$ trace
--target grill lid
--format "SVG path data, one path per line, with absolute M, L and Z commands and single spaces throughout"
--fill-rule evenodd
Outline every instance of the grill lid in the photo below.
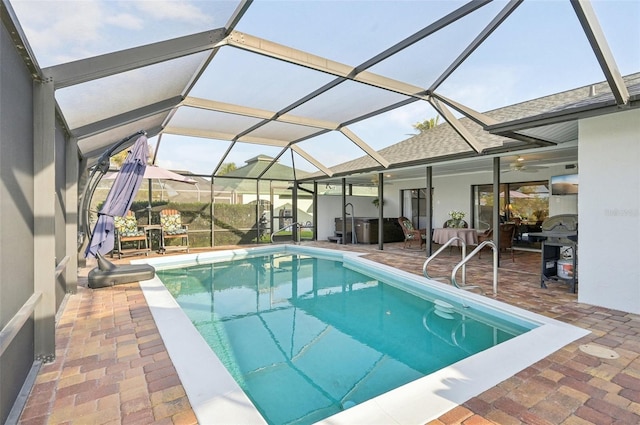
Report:
M 562 214 L 560 215 L 556 215 L 548 218 L 541 224 L 541 229 L 543 233 L 547 232 L 556 233 L 573 233 L 577 232 L 578 228 L 578 218 L 577 214 Z

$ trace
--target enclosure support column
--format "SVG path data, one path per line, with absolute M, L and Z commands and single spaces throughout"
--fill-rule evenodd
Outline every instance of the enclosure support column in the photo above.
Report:
M 384 174 L 379 172 L 378 177 L 378 204 L 379 208 L 378 221 L 378 249 L 383 251 L 384 237 L 384 200 L 384 192 L 383 188 L 384 184 Z
M 499 253 L 500 247 L 499 243 L 500 223 L 500 157 L 494 157 L 493 160 L 493 200 L 494 198 L 493 207 L 493 226 L 492 224 L 493 232 L 493 241 L 497 248 Z M 500 261 L 499 254 L 498 256 L 498 267 Z
M 347 232 L 346 209 L 346 179 L 342 177 L 342 193 L 341 197 L 342 201 L 341 205 L 342 229 L 342 244 L 347 244 Z
M 41 82 L 34 82 L 34 97 L 33 101 L 34 115 L 34 203 L 33 207 L 34 223 L 34 293 L 42 293 L 41 301 L 37 305 L 34 312 L 35 339 L 34 344 L 36 358 L 48 362 L 55 360 L 55 315 L 56 311 L 55 286 L 55 269 L 56 265 L 55 250 L 55 117 L 54 85 L 51 80 Z
M 432 216 L 433 210 L 433 194 L 432 190 L 433 184 L 432 167 L 428 166 L 426 169 L 426 224 L 425 234 L 426 240 L 425 239 L 426 247 L 426 256 L 429 257 L 433 254 L 432 244 L 433 222 Z
M 256 204 L 255 225 L 257 233 L 256 236 L 256 243 L 259 244 L 261 243 L 261 234 L 262 228 L 261 230 L 260 209 L 260 180 L 256 178 Z
M 292 228 L 292 233 L 294 242 L 300 242 L 300 237 L 298 221 L 298 194 L 297 181 L 294 180 L 294 183 L 292 191 L 292 221 L 294 224 Z
M 77 248 L 78 242 L 78 169 L 79 162 L 78 157 L 77 138 L 70 138 L 65 145 L 66 184 L 65 191 L 65 224 L 66 254 L 69 258 L 64 275 L 67 293 L 76 293 L 77 289 L 78 252 Z
M 318 212 L 318 185 L 317 181 L 314 181 L 313 186 L 313 232 L 312 239 L 317 242 L 317 234 Z
M 211 177 L 210 190 L 210 212 L 211 222 L 210 226 L 211 234 L 211 247 L 215 246 L 214 238 L 215 226 L 214 221 L 215 223 L 214 211 L 215 205 L 214 207 L 215 200 L 214 185 L 215 177 Z

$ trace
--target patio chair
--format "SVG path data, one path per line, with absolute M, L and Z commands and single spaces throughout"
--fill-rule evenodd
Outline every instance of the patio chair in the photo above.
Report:
M 161 251 L 165 252 L 169 250 L 185 250 L 188 254 L 189 250 L 188 225 L 183 225 L 180 212 L 174 209 L 165 209 L 160 212 L 161 234 Z M 166 245 L 167 240 L 179 240 L 179 245 Z
M 122 217 L 118 216 L 114 217 L 115 237 L 115 248 L 112 252 L 111 257 L 117 249 L 119 260 L 124 255 L 138 255 L 143 254 L 148 255 L 150 251 L 148 235 L 144 227 L 138 225 L 137 220 L 134 213 L 129 210 L 126 216 Z M 134 244 L 135 248 L 123 248 L 123 244 L 130 244 Z
M 410 247 L 414 241 L 420 241 L 420 246 L 421 250 L 426 241 L 426 229 L 415 229 L 412 224 L 410 220 L 405 217 L 399 217 L 398 222 L 403 230 L 404 236 L 404 248 L 407 248 L 407 243 Z
M 510 249 L 511 251 L 512 262 L 515 262 L 514 252 L 513 247 L 513 243 L 515 235 L 516 229 L 516 225 L 512 223 L 504 223 L 500 224 L 499 231 L 499 237 L 500 251 Z M 487 240 L 493 240 L 493 229 L 488 229 L 488 230 L 478 235 L 478 242 L 479 244 Z M 478 254 L 479 258 L 481 258 L 482 249 Z

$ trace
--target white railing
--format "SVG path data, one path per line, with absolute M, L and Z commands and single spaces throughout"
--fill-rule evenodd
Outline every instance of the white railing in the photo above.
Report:
M 434 278 L 428 275 L 427 268 L 429 263 L 436 257 L 446 248 L 450 246 L 454 241 L 459 241 L 461 245 L 461 259 L 464 259 L 466 255 L 466 243 L 461 237 L 454 236 L 443 245 L 433 254 L 427 258 L 423 265 L 423 275 L 427 278 L 436 280 Z M 466 266 L 463 265 L 462 276 L 462 281 L 464 286 L 466 280 Z
M 459 263 L 454 268 L 451 275 L 451 282 L 455 287 L 466 290 L 479 289 L 484 292 L 479 286 L 458 285 L 455 277 L 457 272 L 460 267 L 464 267 L 467 262 L 477 254 L 486 246 L 490 246 L 493 251 L 493 292 L 495 296 L 497 294 L 498 276 L 498 256 L 499 254 L 496 246 L 493 241 L 484 241 L 477 246 L 474 250 Z
M 274 236 L 278 233 L 285 230 L 293 227 L 296 228 L 292 231 L 295 232 L 294 237 L 294 242 L 297 243 L 300 241 L 300 235 L 299 233 L 302 226 L 299 222 L 295 222 L 290 224 L 289 224 L 271 233 L 270 240 L 271 243 L 274 243 Z

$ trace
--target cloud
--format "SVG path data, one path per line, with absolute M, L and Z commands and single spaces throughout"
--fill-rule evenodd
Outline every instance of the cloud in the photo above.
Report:
M 86 44 L 99 38 L 104 12 L 102 2 L 82 2 L 82 7 L 77 7 L 76 2 L 65 2 L 45 1 L 41 2 L 21 1 L 14 1 L 12 3 L 29 41 L 32 46 L 38 46 L 40 50 L 55 48 L 69 44 Z
M 117 1 L 109 0 L 53 1 L 12 0 L 12 5 L 40 65 L 44 67 L 111 52 L 170 38 L 187 33 L 194 32 L 194 28 L 206 27 L 212 24 L 213 18 L 210 13 L 205 13 L 202 7 L 210 7 L 210 2 L 201 2 L 202 8 L 196 2 L 184 1 Z
M 109 24 L 118 27 L 131 30 L 137 30 L 144 27 L 144 20 L 135 16 L 131 14 L 123 13 L 118 14 L 109 16 L 104 20 Z
M 141 13 L 150 16 L 151 18 L 169 21 L 178 21 L 192 23 L 202 23 L 206 22 L 211 18 L 192 2 L 186 1 L 166 1 L 143 1 L 135 3 L 135 7 L 139 9 Z

